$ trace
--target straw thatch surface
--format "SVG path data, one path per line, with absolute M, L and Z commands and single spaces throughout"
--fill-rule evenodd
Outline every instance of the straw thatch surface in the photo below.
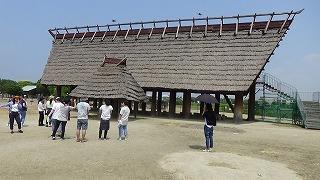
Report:
M 105 64 L 101 67 L 96 67 L 93 73 L 84 80 L 81 85 L 77 86 L 71 93 L 70 95 L 76 97 L 83 97 L 100 98 L 121 99 L 125 99 L 129 100 L 136 101 L 144 100 L 146 96 L 143 89 L 139 85 L 128 71 L 125 65 L 121 65 L 117 66 L 117 64 Z
M 119 57 L 125 56 L 131 60 L 127 62 L 127 68 L 142 88 L 155 88 L 200 90 L 221 91 L 247 91 L 249 87 L 262 69 L 268 58 L 284 34 L 285 29 L 279 35 L 276 29 L 271 29 L 264 35 L 259 31 L 254 31 L 249 36 L 247 31 L 239 31 L 237 36 L 234 35 L 234 31 L 224 32 L 220 38 L 217 33 L 209 32 L 207 37 L 203 37 L 203 33 L 193 33 L 193 37 L 189 38 L 187 33 L 179 33 L 177 40 L 174 33 L 165 35 L 162 40 L 159 34 L 151 36 L 150 40 L 146 34 L 135 40 L 135 36 L 128 36 L 126 40 L 121 37 L 116 37 L 114 41 L 110 37 L 101 42 L 99 37 L 91 42 L 89 38 L 85 38 L 81 43 L 79 38 L 72 42 L 66 39 L 63 44 L 58 41 L 54 43 L 46 66 L 41 81 L 43 84 L 56 85 L 79 85 L 83 84 L 83 80 L 92 74 L 101 64 L 101 59 L 107 54 Z

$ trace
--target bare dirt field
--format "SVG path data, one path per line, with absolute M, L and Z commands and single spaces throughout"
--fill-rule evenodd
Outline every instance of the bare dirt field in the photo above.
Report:
M 7 126 L 8 116 L 6 109 L 0 109 L 0 179 L 204 179 L 210 177 L 210 179 L 312 179 L 319 179 L 320 171 L 320 131 L 314 130 L 306 130 L 295 126 L 258 122 L 245 122 L 241 124 L 235 124 L 228 122 L 219 122 L 215 132 L 216 142 L 214 152 L 201 152 L 204 144 L 203 129 L 203 123 L 194 121 L 139 117 L 135 120 L 131 118 L 128 127 L 129 137 L 127 141 L 117 141 L 118 133 L 116 121 L 111 122 L 111 127 L 109 135 L 110 139 L 102 141 L 97 139 L 99 122 L 93 115 L 89 122 L 88 143 L 75 143 L 75 133 L 76 117 L 74 111 L 66 129 L 66 140 L 59 139 L 54 141 L 50 139 L 51 128 L 37 126 L 38 115 L 34 108 L 29 109 L 23 134 L 16 133 L 10 134 Z

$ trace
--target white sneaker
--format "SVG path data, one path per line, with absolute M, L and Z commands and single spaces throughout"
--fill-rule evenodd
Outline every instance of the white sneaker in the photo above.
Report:
M 208 150 L 206 149 L 201 150 L 204 152 L 208 152 Z

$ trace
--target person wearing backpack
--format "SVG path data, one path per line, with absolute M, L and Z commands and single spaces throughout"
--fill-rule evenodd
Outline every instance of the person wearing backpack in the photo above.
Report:
M 21 95 L 20 99 L 19 103 L 20 103 L 22 108 L 21 109 L 20 114 L 21 124 L 23 127 L 26 119 L 27 107 L 27 103 L 23 97 Z
M 213 110 L 212 105 L 207 103 L 204 108 L 205 108 L 203 113 L 203 117 L 205 121 L 204 130 L 205 139 L 206 145 L 206 149 L 202 150 L 205 152 L 211 152 L 211 151 L 214 146 L 214 138 L 213 140 L 214 132 L 214 128 L 216 125 L 216 115 L 214 111 Z

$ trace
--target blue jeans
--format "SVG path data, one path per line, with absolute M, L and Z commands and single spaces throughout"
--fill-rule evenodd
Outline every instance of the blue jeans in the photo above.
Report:
M 127 125 L 119 125 L 119 138 L 123 139 L 126 138 L 128 133 L 127 132 Z
M 213 148 L 213 133 L 214 127 L 210 128 L 205 125 L 204 126 L 204 133 L 206 141 L 206 149 Z
M 22 126 L 23 125 L 25 121 L 26 117 L 26 111 L 20 111 L 20 117 Z

